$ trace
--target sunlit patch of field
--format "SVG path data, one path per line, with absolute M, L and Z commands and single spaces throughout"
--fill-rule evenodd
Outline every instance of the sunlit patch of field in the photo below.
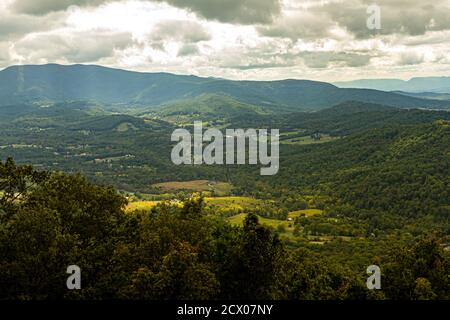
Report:
M 259 216 L 258 215 L 259 222 L 262 224 L 276 228 L 277 228 L 281 225 L 285 226 L 287 230 L 288 229 L 293 227 L 293 221 L 279 220 L 275 219 L 271 219 Z M 287 217 L 294 219 L 298 217 L 308 217 L 321 214 L 324 212 L 319 209 L 304 209 L 306 210 L 301 210 L 290 212 Z M 246 213 L 242 213 L 228 218 L 227 220 L 232 224 L 238 225 L 242 225 L 245 218 L 247 214 Z M 261 200 L 249 198 L 242 197 L 243 200 L 251 199 L 251 201 L 256 201 L 256 203 Z M 241 197 L 227 197 L 230 198 L 237 198 L 241 199 Z M 210 199 L 215 199 L 214 197 Z M 221 198 L 216 198 L 219 199 Z
M 231 196 L 229 197 L 206 197 L 205 202 L 208 206 L 212 206 L 220 208 L 235 208 L 244 210 L 256 207 L 256 205 L 260 204 L 262 200 L 257 199 L 249 197 L 239 197 Z
M 258 216 L 259 223 L 263 225 L 275 228 L 277 228 L 282 225 L 286 228 L 286 230 L 293 228 L 293 222 L 291 221 L 279 220 L 266 218 L 264 217 Z M 241 226 L 242 226 L 244 221 L 247 214 L 243 213 L 227 218 L 228 222 L 234 225 Z
M 150 210 L 161 202 L 162 201 L 137 201 L 135 202 L 131 202 L 127 205 L 126 210 L 127 212 L 131 212 L 137 210 Z
M 167 200 L 163 201 L 138 201 L 130 202 L 127 206 L 125 211 L 128 212 L 132 212 L 136 210 L 139 210 L 148 211 L 152 209 L 158 205 L 164 203 L 171 206 L 183 207 L 183 203 L 181 201 L 177 200 Z
M 230 194 L 232 189 L 232 185 L 230 183 L 222 182 L 214 182 L 211 184 L 214 192 L 219 195 L 223 195 Z
M 188 190 L 198 192 L 213 192 L 224 195 L 230 193 L 232 188 L 231 184 L 224 182 L 217 182 L 206 180 L 193 180 L 191 181 L 174 181 L 155 184 L 154 183 L 153 187 L 159 188 L 165 191 Z
M 261 217 L 259 217 L 259 222 L 263 225 L 269 226 L 274 228 L 278 228 L 279 226 L 283 226 L 287 229 L 293 227 L 294 222 L 292 221 L 288 221 L 272 219 Z
M 301 210 L 290 212 L 289 211 L 288 217 L 294 219 L 298 217 L 308 217 L 316 215 L 319 215 L 323 213 L 323 211 L 319 209 L 304 209 L 306 210 Z
M 307 238 L 310 244 L 315 244 L 322 245 L 332 241 L 336 239 L 338 239 L 341 241 L 347 242 L 352 240 L 353 239 L 352 237 L 344 236 L 330 236 L 326 235 L 318 236 L 314 236 L 308 235 Z
M 326 134 L 322 134 L 320 139 L 315 139 L 308 135 L 309 136 L 304 136 L 291 138 L 283 139 L 279 142 L 282 144 L 304 145 L 317 144 L 329 142 L 333 141 L 339 138 L 328 135 Z
M 204 200 L 206 205 L 210 207 L 214 207 L 224 209 L 234 209 L 244 211 L 247 209 L 253 208 L 263 200 L 260 200 L 248 197 L 205 197 Z M 134 201 L 129 203 L 126 209 L 127 212 L 131 212 L 135 210 L 150 210 L 156 206 L 164 201 Z M 179 202 L 175 200 L 166 201 L 171 204 L 178 204 Z
M 297 129 L 293 131 L 284 131 L 280 132 L 280 140 L 284 140 L 290 138 L 299 137 L 297 136 L 302 136 L 305 134 L 306 130 L 304 129 Z
M 245 218 L 247 215 L 248 214 L 242 213 L 228 218 L 227 219 L 227 220 L 230 224 L 238 226 L 242 226 Z
M 210 188 L 208 184 L 210 182 L 207 180 L 195 180 L 191 181 L 177 181 L 167 182 L 155 184 L 153 185 L 154 187 L 169 191 L 180 190 L 189 190 L 201 192 L 202 191 L 208 191 Z
M 126 122 L 119 124 L 115 129 L 115 131 L 120 132 L 126 132 L 130 130 L 139 130 L 133 124 L 128 122 Z
M 294 233 L 293 235 L 294 229 L 294 221 L 287 221 L 272 219 L 265 218 L 258 215 L 258 220 L 261 225 L 272 228 L 280 232 L 280 239 L 290 239 L 295 238 Z M 231 225 L 242 227 L 247 214 L 243 213 L 227 218 L 227 220 Z
M 445 128 L 450 128 L 450 120 L 439 120 L 435 122 L 438 123 L 436 124 Z
M 259 222 L 262 224 L 276 228 L 280 225 L 284 225 L 286 228 L 290 228 L 290 226 L 295 222 L 291 221 L 280 220 L 274 219 L 270 219 L 258 216 Z M 289 212 L 288 217 L 294 219 L 298 217 L 309 217 L 324 213 L 319 209 L 304 209 L 306 210 L 301 210 Z M 227 204 L 226 199 L 229 198 L 236 198 L 241 201 L 249 201 L 250 203 L 257 204 L 260 200 L 251 198 L 241 197 L 226 197 L 222 198 L 206 198 L 208 199 L 212 199 L 208 201 L 225 201 L 225 205 Z M 242 225 L 247 214 L 245 212 L 240 214 L 236 215 L 227 219 L 231 224 Z M 226 200 L 220 200 L 224 198 Z
M 266 226 L 270 227 L 280 232 L 280 237 L 283 239 L 295 239 L 294 231 L 295 227 L 294 225 L 295 221 L 283 220 L 271 219 L 259 216 L 258 217 L 259 223 Z M 288 213 L 288 218 L 294 219 L 298 217 L 310 217 L 316 215 L 322 214 L 324 211 L 317 209 L 308 209 L 304 210 L 300 210 Z M 231 224 L 237 226 L 243 226 L 244 221 L 247 214 L 245 213 L 241 213 L 226 219 Z M 332 240 L 327 237 L 312 237 L 308 240 L 312 243 L 322 244 Z

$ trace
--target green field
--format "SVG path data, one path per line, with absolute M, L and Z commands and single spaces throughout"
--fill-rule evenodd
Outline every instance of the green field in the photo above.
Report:
M 131 212 L 137 210 L 149 210 L 156 206 L 158 204 L 162 202 L 160 201 L 138 201 L 134 202 L 131 202 L 127 205 L 126 210 L 127 212 Z
M 275 229 L 281 226 L 285 227 L 285 232 L 282 233 L 286 236 L 291 236 L 294 229 L 294 221 L 270 219 L 264 217 L 258 216 L 259 220 L 261 224 L 275 228 Z M 315 215 L 322 214 L 322 210 L 316 209 L 308 209 L 304 210 L 301 210 L 289 213 L 288 218 L 294 218 L 298 217 L 303 216 L 307 217 Z M 235 225 L 242 226 L 244 220 L 247 214 L 246 213 L 242 213 L 226 219 L 232 224 Z
M 287 215 L 291 218 L 303 217 L 307 217 L 316 215 L 324 213 L 323 212 L 323 211 L 319 209 L 308 209 L 304 210 L 300 210 L 291 212 Z
M 225 209 L 235 209 L 243 211 L 253 208 L 258 204 L 259 204 L 263 201 L 248 197 L 205 197 L 204 200 L 206 205 L 210 207 L 220 208 Z M 129 212 L 136 210 L 149 210 L 164 201 L 133 201 L 128 204 L 126 210 Z M 171 201 L 173 204 L 174 200 Z
M 280 234 L 282 238 L 289 238 L 293 237 L 294 225 L 294 221 L 285 221 L 265 218 L 258 215 L 259 223 L 261 224 L 275 229 L 282 228 L 283 232 Z M 227 219 L 230 224 L 237 226 L 242 226 L 245 218 L 247 214 L 243 213 L 234 216 Z
M 126 132 L 130 130 L 139 130 L 131 123 L 125 122 L 118 125 L 115 130 L 118 132 Z
M 254 208 L 258 205 L 262 203 L 262 201 L 254 198 L 248 197 L 241 197 L 232 196 L 228 197 L 206 197 L 205 200 L 206 204 L 211 207 L 215 207 L 225 209 L 239 209 L 243 211 Z
M 343 236 L 331 236 L 323 235 L 319 236 L 315 235 L 308 235 L 298 236 L 294 235 L 294 221 L 270 219 L 264 217 L 258 216 L 259 222 L 263 225 L 270 227 L 278 231 L 281 239 L 296 241 L 299 241 L 299 239 L 304 239 L 301 241 L 306 241 L 310 244 L 322 245 L 326 243 L 330 242 L 336 239 L 340 239 L 342 241 L 350 241 L 353 237 Z M 322 214 L 324 211 L 317 209 L 308 209 L 304 210 L 301 210 L 289 213 L 289 218 L 304 217 L 310 217 L 316 215 Z M 244 221 L 247 215 L 246 213 L 242 213 L 237 215 L 227 218 L 227 221 L 231 224 L 235 226 L 242 226 Z
M 282 135 L 280 142 L 281 144 L 300 145 L 304 145 L 317 144 L 329 142 L 338 139 L 337 137 L 333 137 L 327 134 L 321 134 L 321 135 L 320 139 L 315 139 L 308 135 L 306 136 L 294 137 L 292 138 L 288 136 L 292 135 L 296 135 L 294 134 L 296 133 L 292 132 L 291 133 L 287 133 L 285 134 L 285 138 L 284 140 Z
M 155 184 L 151 185 L 154 187 L 162 190 L 167 191 L 187 190 L 197 192 L 213 192 L 218 195 L 226 195 L 230 193 L 232 188 L 231 184 L 224 182 L 218 182 L 207 180 L 194 180 L 190 181 L 173 181 Z

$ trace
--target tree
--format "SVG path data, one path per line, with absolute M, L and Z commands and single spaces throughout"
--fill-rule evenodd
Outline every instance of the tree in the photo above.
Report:
M 83 285 L 85 289 L 80 297 L 108 297 L 108 290 L 115 290 L 113 283 L 104 284 L 111 279 L 110 260 L 120 239 L 119 228 L 125 217 L 123 210 L 126 200 L 111 188 L 94 185 L 79 175 L 67 175 L 60 173 L 35 172 L 30 166 L 16 166 L 11 160 L 1 166 L 2 188 L 6 190 L 2 205 L 6 204 L 8 215 L 0 221 L 0 253 L 2 257 L 0 264 L 0 298 L 9 299 L 15 298 L 26 299 L 59 299 L 70 295 L 65 285 L 66 267 L 74 263 L 82 268 Z
M 384 276 L 382 280 L 383 288 L 388 298 L 409 300 L 414 299 L 429 299 L 433 298 L 442 299 L 448 299 L 450 292 L 450 280 L 448 276 L 450 268 L 450 261 L 448 253 L 444 251 L 436 237 L 433 235 L 423 237 L 415 244 L 401 248 L 396 248 L 395 254 L 390 255 L 385 267 Z
M 417 278 L 415 282 L 415 286 L 413 294 L 415 298 L 415 299 L 422 300 L 432 300 L 436 299 L 437 295 L 433 292 L 431 283 L 425 278 Z
M 283 247 L 277 235 L 271 232 L 271 230 L 259 224 L 258 217 L 254 214 L 248 214 L 244 221 L 244 225 L 238 241 L 230 251 L 231 257 L 225 260 L 230 264 L 223 269 L 227 270 L 221 281 L 224 298 L 231 299 L 268 299 L 272 297 L 273 289 L 275 286 L 278 270 L 284 251 Z
M 32 166 L 27 165 L 17 166 L 12 158 L 10 156 L 3 164 L 0 160 L 0 211 L 4 211 L 10 217 L 14 212 L 16 207 L 15 205 L 18 200 L 24 201 L 31 190 L 35 187 L 40 184 L 48 178 L 48 172 L 42 171 L 41 172 L 34 170 Z

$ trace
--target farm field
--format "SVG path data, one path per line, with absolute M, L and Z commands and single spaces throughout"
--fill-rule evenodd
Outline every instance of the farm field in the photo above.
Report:
M 322 210 L 318 209 L 304 209 L 306 210 L 301 210 L 290 212 L 288 215 L 289 218 L 293 218 L 294 219 L 298 217 L 307 217 L 322 214 L 323 212 Z
M 282 136 L 280 142 L 281 144 L 296 145 L 304 145 L 317 144 L 329 142 L 339 139 L 337 137 L 333 137 L 327 134 L 321 134 L 320 139 L 316 139 L 308 135 L 306 136 L 289 137 L 289 133 L 284 136 L 284 140 Z M 295 133 L 291 133 L 291 134 L 295 136 Z
M 294 221 L 281 220 L 265 218 L 265 217 L 258 216 L 259 220 L 261 224 L 275 228 L 279 228 L 280 226 L 284 227 L 285 231 L 283 233 L 287 235 L 292 235 L 294 228 Z M 301 210 L 289 213 L 288 217 L 293 219 L 297 217 L 303 216 L 307 217 L 321 214 L 323 210 L 315 209 L 304 209 L 306 210 Z M 228 218 L 227 219 L 232 225 L 242 226 L 244 220 L 246 216 L 246 213 L 242 213 Z
M 322 214 L 322 210 L 316 209 L 307 209 L 291 212 L 288 215 L 289 218 L 294 218 L 302 216 L 308 217 L 311 216 Z M 269 219 L 264 217 L 258 216 L 261 223 L 269 226 L 277 228 L 278 226 L 283 225 L 287 227 L 294 222 L 290 221 L 273 219 Z M 242 213 L 229 218 L 227 219 L 231 224 L 238 225 L 242 225 L 243 222 L 246 216 L 246 213 Z
M 205 197 L 204 199 L 207 207 L 212 207 L 226 209 L 235 209 L 243 211 L 250 209 L 255 208 L 255 206 L 262 203 L 262 200 L 260 200 L 248 197 Z M 164 201 L 133 201 L 128 204 L 127 209 L 128 212 L 131 212 L 135 210 L 149 210 Z
M 136 202 L 131 202 L 127 205 L 126 210 L 127 212 L 131 212 L 137 210 L 149 210 L 151 209 L 160 203 L 162 202 L 160 201 L 134 201 Z
M 118 125 L 115 130 L 118 132 L 126 132 L 130 130 L 139 130 L 131 123 L 125 122 Z
M 186 190 L 198 192 L 213 192 L 219 195 L 225 195 L 230 193 L 232 188 L 231 184 L 224 182 L 218 182 L 207 180 L 194 180 L 190 181 L 174 181 L 155 184 L 151 185 L 154 187 L 165 191 L 169 191 Z
M 206 197 L 205 202 L 207 206 L 220 208 L 225 209 L 239 209 L 243 211 L 255 208 L 258 204 L 262 204 L 264 200 L 254 199 L 256 198 L 246 197 L 230 196 L 228 197 Z

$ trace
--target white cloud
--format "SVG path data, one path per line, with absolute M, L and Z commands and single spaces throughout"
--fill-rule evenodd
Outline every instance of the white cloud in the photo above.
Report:
M 5 9 L 6 10 L 0 10 L 0 40 L 15 40 L 33 32 L 50 30 L 64 23 L 66 15 L 59 13 L 53 13 L 46 16 L 32 16 L 12 13 Z
M 450 0 L 438 0 L 428 3 L 417 0 L 375 0 L 381 6 L 382 30 L 374 32 L 366 28 L 367 8 L 373 0 L 185 0 L 0 0 L 0 65 L 19 63 L 95 63 L 144 71 L 159 71 L 245 79 L 307 78 L 330 81 L 359 77 L 383 77 L 395 75 L 403 78 L 430 73 L 440 75 L 449 73 L 450 51 Z
M 210 40 L 211 36 L 207 30 L 200 24 L 194 21 L 176 20 L 164 20 L 155 25 L 151 32 L 150 36 L 151 40 L 156 41 L 175 41 L 182 42 L 193 43 Z
M 109 0 L 16 0 L 11 2 L 10 7 L 15 12 L 33 15 L 43 15 L 47 14 L 51 12 L 63 11 L 67 9 L 72 6 L 96 6 L 103 3 L 107 2 Z
M 424 62 L 424 54 L 419 52 L 402 52 L 400 55 L 398 62 L 401 65 L 415 65 Z
M 10 47 L 10 43 L 6 42 L 0 42 L 0 65 L 3 65 L 9 62 L 10 58 L 10 52 L 9 54 Z
M 244 24 L 263 23 L 268 23 L 272 21 L 273 17 L 280 13 L 281 5 L 281 0 L 193 0 L 189 1 L 183 0 L 147 0 L 149 1 L 162 2 L 191 11 L 206 19 L 217 20 L 223 22 L 227 22 Z M 114 0 L 13 0 L 10 5 L 11 9 L 16 12 L 34 15 L 43 15 L 52 12 L 59 11 L 63 11 L 73 6 L 88 7 L 92 7 L 113 1 Z
M 115 50 L 120 50 L 125 48 L 133 43 L 131 34 L 127 33 L 112 33 L 108 31 L 99 30 L 88 32 L 63 32 L 63 31 L 48 33 L 42 33 L 30 35 L 15 43 L 14 48 L 15 53 L 28 63 L 30 62 L 39 63 L 57 62 L 66 63 L 92 63 L 100 60 L 100 59 L 114 55 Z

